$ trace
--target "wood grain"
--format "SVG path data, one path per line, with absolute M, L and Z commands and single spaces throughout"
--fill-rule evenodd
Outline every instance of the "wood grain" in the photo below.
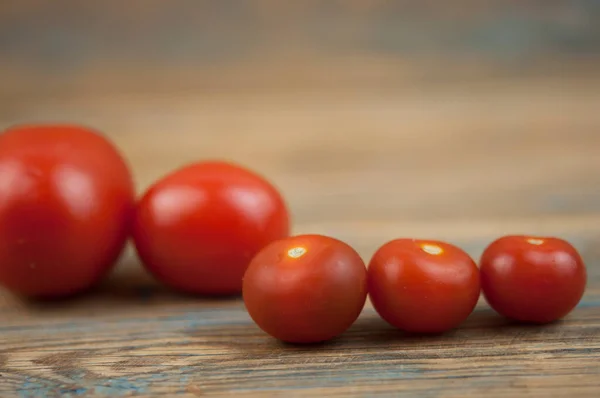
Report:
M 216 92 L 273 91 L 278 92 L 368 89 L 373 90 L 447 84 L 454 82 L 485 82 L 517 77 L 535 79 L 552 75 L 559 79 L 568 74 L 571 78 L 595 76 L 600 55 L 600 9 L 596 0 L 504 1 L 479 2 L 471 0 L 456 0 L 451 2 L 360 0 L 345 1 L 311 0 L 299 2 L 283 2 L 275 0 L 204 1 L 188 0 L 136 0 L 132 1 L 106 0 L 101 2 L 21 0 L 0 3 L 0 90 L 13 97 L 25 93 L 50 97 L 91 93 L 110 95 L 126 92 Z
M 141 9 L 138 2 L 60 2 L 62 9 L 41 1 L 0 3 L 0 69 L 0 128 L 24 121 L 71 121 L 91 125 L 106 133 L 119 146 L 131 164 L 140 193 L 159 177 L 189 161 L 222 157 L 247 165 L 271 179 L 288 199 L 296 233 L 311 232 L 334 235 L 353 245 L 367 261 L 377 247 L 391 238 L 410 236 L 447 240 L 460 246 L 477 258 L 487 243 L 503 233 L 527 233 L 563 236 L 579 249 L 589 268 L 589 287 L 579 307 L 564 321 L 541 327 L 512 325 L 493 313 L 483 301 L 465 324 L 449 334 L 433 337 L 409 336 L 394 330 L 378 318 L 369 304 L 351 330 L 329 343 L 303 347 L 282 344 L 265 335 L 251 322 L 239 298 L 220 300 L 181 296 L 160 286 L 143 272 L 130 247 L 109 279 L 92 292 L 72 300 L 50 303 L 29 303 L 0 291 L 0 397 L 373 396 L 442 398 L 493 397 L 597 397 L 600 386 L 600 78 L 598 25 L 588 21 L 600 12 L 593 1 L 561 2 L 458 2 L 454 5 L 402 2 L 341 2 L 331 9 L 322 2 L 245 1 L 243 14 L 228 2 L 161 2 L 150 0 Z M 229 59 L 203 41 L 167 50 L 190 35 L 209 32 L 229 46 Z M 212 18 L 241 25 L 230 30 L 220 25 L 201 26 L 192 19 L 209 23 Z M 121 39 L 108 46 L 107 25 Z M 437 42 L 451 31 L 465 40 Z M 514 30 L 508 44 L 495 40 Z M 329 35 L 321 47 L 318 28 Z M 416 40 L 428 28 L 429 42 Z M 463 23 L 462 37 L 451 22 Z

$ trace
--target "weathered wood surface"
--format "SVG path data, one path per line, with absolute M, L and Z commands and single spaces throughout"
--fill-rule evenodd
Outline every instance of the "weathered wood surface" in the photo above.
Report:
M 327 344 L 305 347 L 283 345 L 265 335 L 251 322 L 239 299 L 211 300 L 180 296 L 158 286 L 142 270 L 129 249 L 113 275 L 97 290 L 76 300 L 53 303 L 26 303 L 0 291 L 0 397 L 159 396 L 306 396 L 507 397 L 597 397 L 600 392 L 600 72 L 597 61 L 598 25 L 585 23 L 599 11 L 593 2 L 503 2 L 493 10 L 465 0 L 460 23 L 494 33 L 491 22 L 499 20 L 497 29 L 511 31 L 502 16 L 520 24 L 505 47 L 488 38 L 489 53 L 475 47 L 473 33 L 444 53 L 432 39 L 424 57 L 407 56 L 417 39 L 385 47 L 385 34 L 374 35 L 376 21 L 397 33 L 393 20 L 411 20 L 428 21 L 435 37 L 443 37 L 443 14 L 415 6 L 405 15 L 378 2 L 349 2 L 343 18 L 333 12 L 326 29 L 316 2 L 306 2 L 304 17 L 273 2 L 242 2 L 262 8 L 265 31 L 241 46 L 262 57 L 225 57 L 188 43 L 165 57 L 166 50 L 189 33 L 209 31 L 226 40 L 230 31 L 221 26 L 197 28 L 186 19 L 176 31 L 176 12 L 149 0 L 144 8 L 112 3 L 54 8 L 25 1 L 0 4 L 0 69 L 0 128 L 25 120 L 68 120 L 92 125 L 109 134 L 130 161 L 141 193 L 154 179 L 189 161 L 219 157 L 232 159 L 262 172 L 276 183 L 288 199 L 295 222 L 295 231 L 331 234 L 353 244 L 366 259 L 385 241 L 401 236 L 438 238 L 460 245 L 477 258 L 488 241 L 508 232 L 559 235 L 571 241 L 581 252 L 589 267 L 589 287 L 581 304 L 565 321 L 542 327 L 513 326 L 494 314 L 483 301 L 462 328 L 441 337 L 409 337 L 386 326 L 368 306 L 356 324 L 344 335 Z M 238 41 L 257 15 L 231 17 L 233 8 L 212 6 L 219 18 L 247 24 L 232 28 Z M 297 34 L 306 20 L 332 34 L 319 51 L 313 50 L 320 38 Z M 288 59 L 276 55 L 285 45 L 264 35 L 266 31 L 305 45 Z M 201 15 L 215 3 L 175 1 L 181 14 Z M 106 46 L 107 21 L 127 39 Z M 78 16 L 97 15 L 101 22 L 75 22 Z M 353 25 L 355 38 L 375 37 L 375 41 L 347 39 Z M 516 51 L 524 39 L 535 51 Z M 447 61 L 429 60 L 427 53 Z

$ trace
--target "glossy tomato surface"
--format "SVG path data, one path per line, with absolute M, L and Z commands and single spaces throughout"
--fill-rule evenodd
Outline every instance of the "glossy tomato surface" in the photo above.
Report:
M 459 248 L 444 242 L 412 239 L 398 239 L 387 243 L 377 250 L 369 264 L 368 273 L 369 294 L 372 304 L 381 317 L 390 324 L 404 331 L 416 333 L 441 333 L 456 327 L 464 321 L 472 312 L 480 296 L 480 285 L 478 268 L 469 255 Z
M 109 270 L 120 254 L 127 238 L 135 199 L 134 188 L 130 172 L 123 158 L 109 141 L 88 128 L 69 125 L 34 125 L 13 127 L 0 135 L 0 282 L 5 288 L 22 295 L 36 297 L 58 297 L 74 294 L 86 289 L 95 283 Z
M 485 299 L 493 309 L 506 317 L 519 321 L 535 323 L 545 323 L 560 319 L 573 310 L 584 294 L 587 277 L 585 266 L 579 254 L 571 244 L 559 238 L 520 236 L 505 236 L 491 243 L 482 254 L 480 265 L 482 288 Z
M 252 257 L 268 243 L 287 236 L 289 232 L 289 216 L 282 196 L 267 180 L 243 167 L 229 163 L 216 161 L 192 164 L 176 171 L 160 180 L 150 187 L 137 205 L 133 236 L 138 254 L 148 270 L 159 280 L 178 291 L 194 294 L 211 295 L 225 295 L 241 293 L 243 275 Z
M 246 307 L 251 317 L 262 330 L 276 338 L 291 343 L 314 343 L 328 340 L 342 333 L 350 327 L 359 315 L 365 303 L 367 292 L 365 264 L 355 250 L 343 242 L 333 238 L 317 235 L 301 235 L 277 241 L 267 246 L 254 257 L 244 277 L 243 286 L 243 296 Z

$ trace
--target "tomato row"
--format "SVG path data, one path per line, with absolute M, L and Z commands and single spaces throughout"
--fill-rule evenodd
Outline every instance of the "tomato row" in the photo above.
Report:
M 247 310 L 257 325 L 270 335 L 287 342 L 304 343 L 325 341 L 342 333 L 352 325 L 362 311 L 368 295 L 375 310 L 388 324 L 410 333 L 442 333 L 458 326 L 472 313 L 482 292 L 492 308 L 505 317 L 527 323 L 546 323 L 560 319 L 573 310 L 583 296 L 586 284 L 586 271 L 583 261 L 572 245 L 562 239 L 521 236 L 507 236 L 497 239 L 485 249 L 478 267 L 468 254 L 456 246 L 435 240 L 397 239 L 384 244 L 376 251 L 367 267 L 355 250 L 345 243 L 333 238 L 319 235 L 302 235 L 279 240 L 268 245 L 253 258 L 244 276 L 243 295 Z
M 504 237 L 488 246 L 478 266 L 463 250 L 443 242 L 399 238 L 384 245 L 375 254 L 367 267 L 355 250 L 337 239 L 318 235 L 289 236 L 290 222 L 287 206 L 278 190 L 259 174 L 228 162 L 206 161 L 179 168 L 156 182 L 138 199 L 128 165 L 114 145 L 92 129 L 71 125 L 35 125 L 12 127 L 0 136 L 0 284 L 17 294 L 37 298 L 65 297 L 85 291 L 100 281 L 113 267 L 130 236 L 144 267 L 161 282 L 178 291 L 202 295 L 242 294 L 250 317 L 266 332 L 288 342 L 313 342 L 327 340 L 342 333 L 359 317 L 368 294 L 374 307 L 385 321 L 408 332 L 437 333 L 456 327 L 471 314 L 482 291 L 489 304 L 501 314 L 520 321 L 547 322 L 563 317 L 579 303 L 586 285 L 586 270 L 578 252 L 567 242 L 554 238 Z

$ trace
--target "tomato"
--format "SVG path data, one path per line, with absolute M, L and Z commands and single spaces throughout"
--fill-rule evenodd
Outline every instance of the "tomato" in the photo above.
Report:
M 364 263 L 355 250 L 343 242 L 333 238 L 317 235 L 301 235 L 277 241 L 269 245 L 256 255 L 247 270 L 243 282 L 243 298 L 249 314 L 259 327 L 277 339 L 292 343 L 313 343 L 326 341 L 342 333 L 352 325 L 364 307 L 367 295 L 366 270 Z
M 258 175 L 240 166 L 225 162 L 211 161 L 192 164 L 175 171 L 152 185 L 138 203 L 134 222 L 133 235 L 138 254 L 147 269 L 159 280 L 176 290 L 186 293 L 208 295 L 225 295 L 241 293 L 243 275 L 252 257 L 267 244 L 289 234 L 289 217 L 283 198 L 273 185 Z
M 81 292 L 98 282 L 109 270 L 119 256 L 127 239 L 135 198 L 134 187 L 130 172 L 123 158 L 109 141 L 88 128 L 71 125 L 33 125 L 12 127 L 0 136 L 0 285 L 20 295 L 43 298 L 66 296 Z
M 474 261 L 461 249 L 450 244 L 437 241 L 406 239 L 398 239 L 386 243 L 376 251 L 369 264 L 368 273 L 369 296 L 374 307 L 380 316 L 391 325 L 408 332 L 417 333 L 441 333 L 456 327 L 464 321 L 472 312 L 480 296 L 480 285 L 478 269 Z
M 505 236 L 491 243 L 483 252 L 480 263 L 481 280 L 484 297 L 491 307 L 501 315 L 518 321 L 534 323 L 548 323 L 562 318 L 574 309 L 582 297 L 585 290 L 587 275 L 584 263 L 575 248 L 565 240 L 549 237 L 517 236 Z

